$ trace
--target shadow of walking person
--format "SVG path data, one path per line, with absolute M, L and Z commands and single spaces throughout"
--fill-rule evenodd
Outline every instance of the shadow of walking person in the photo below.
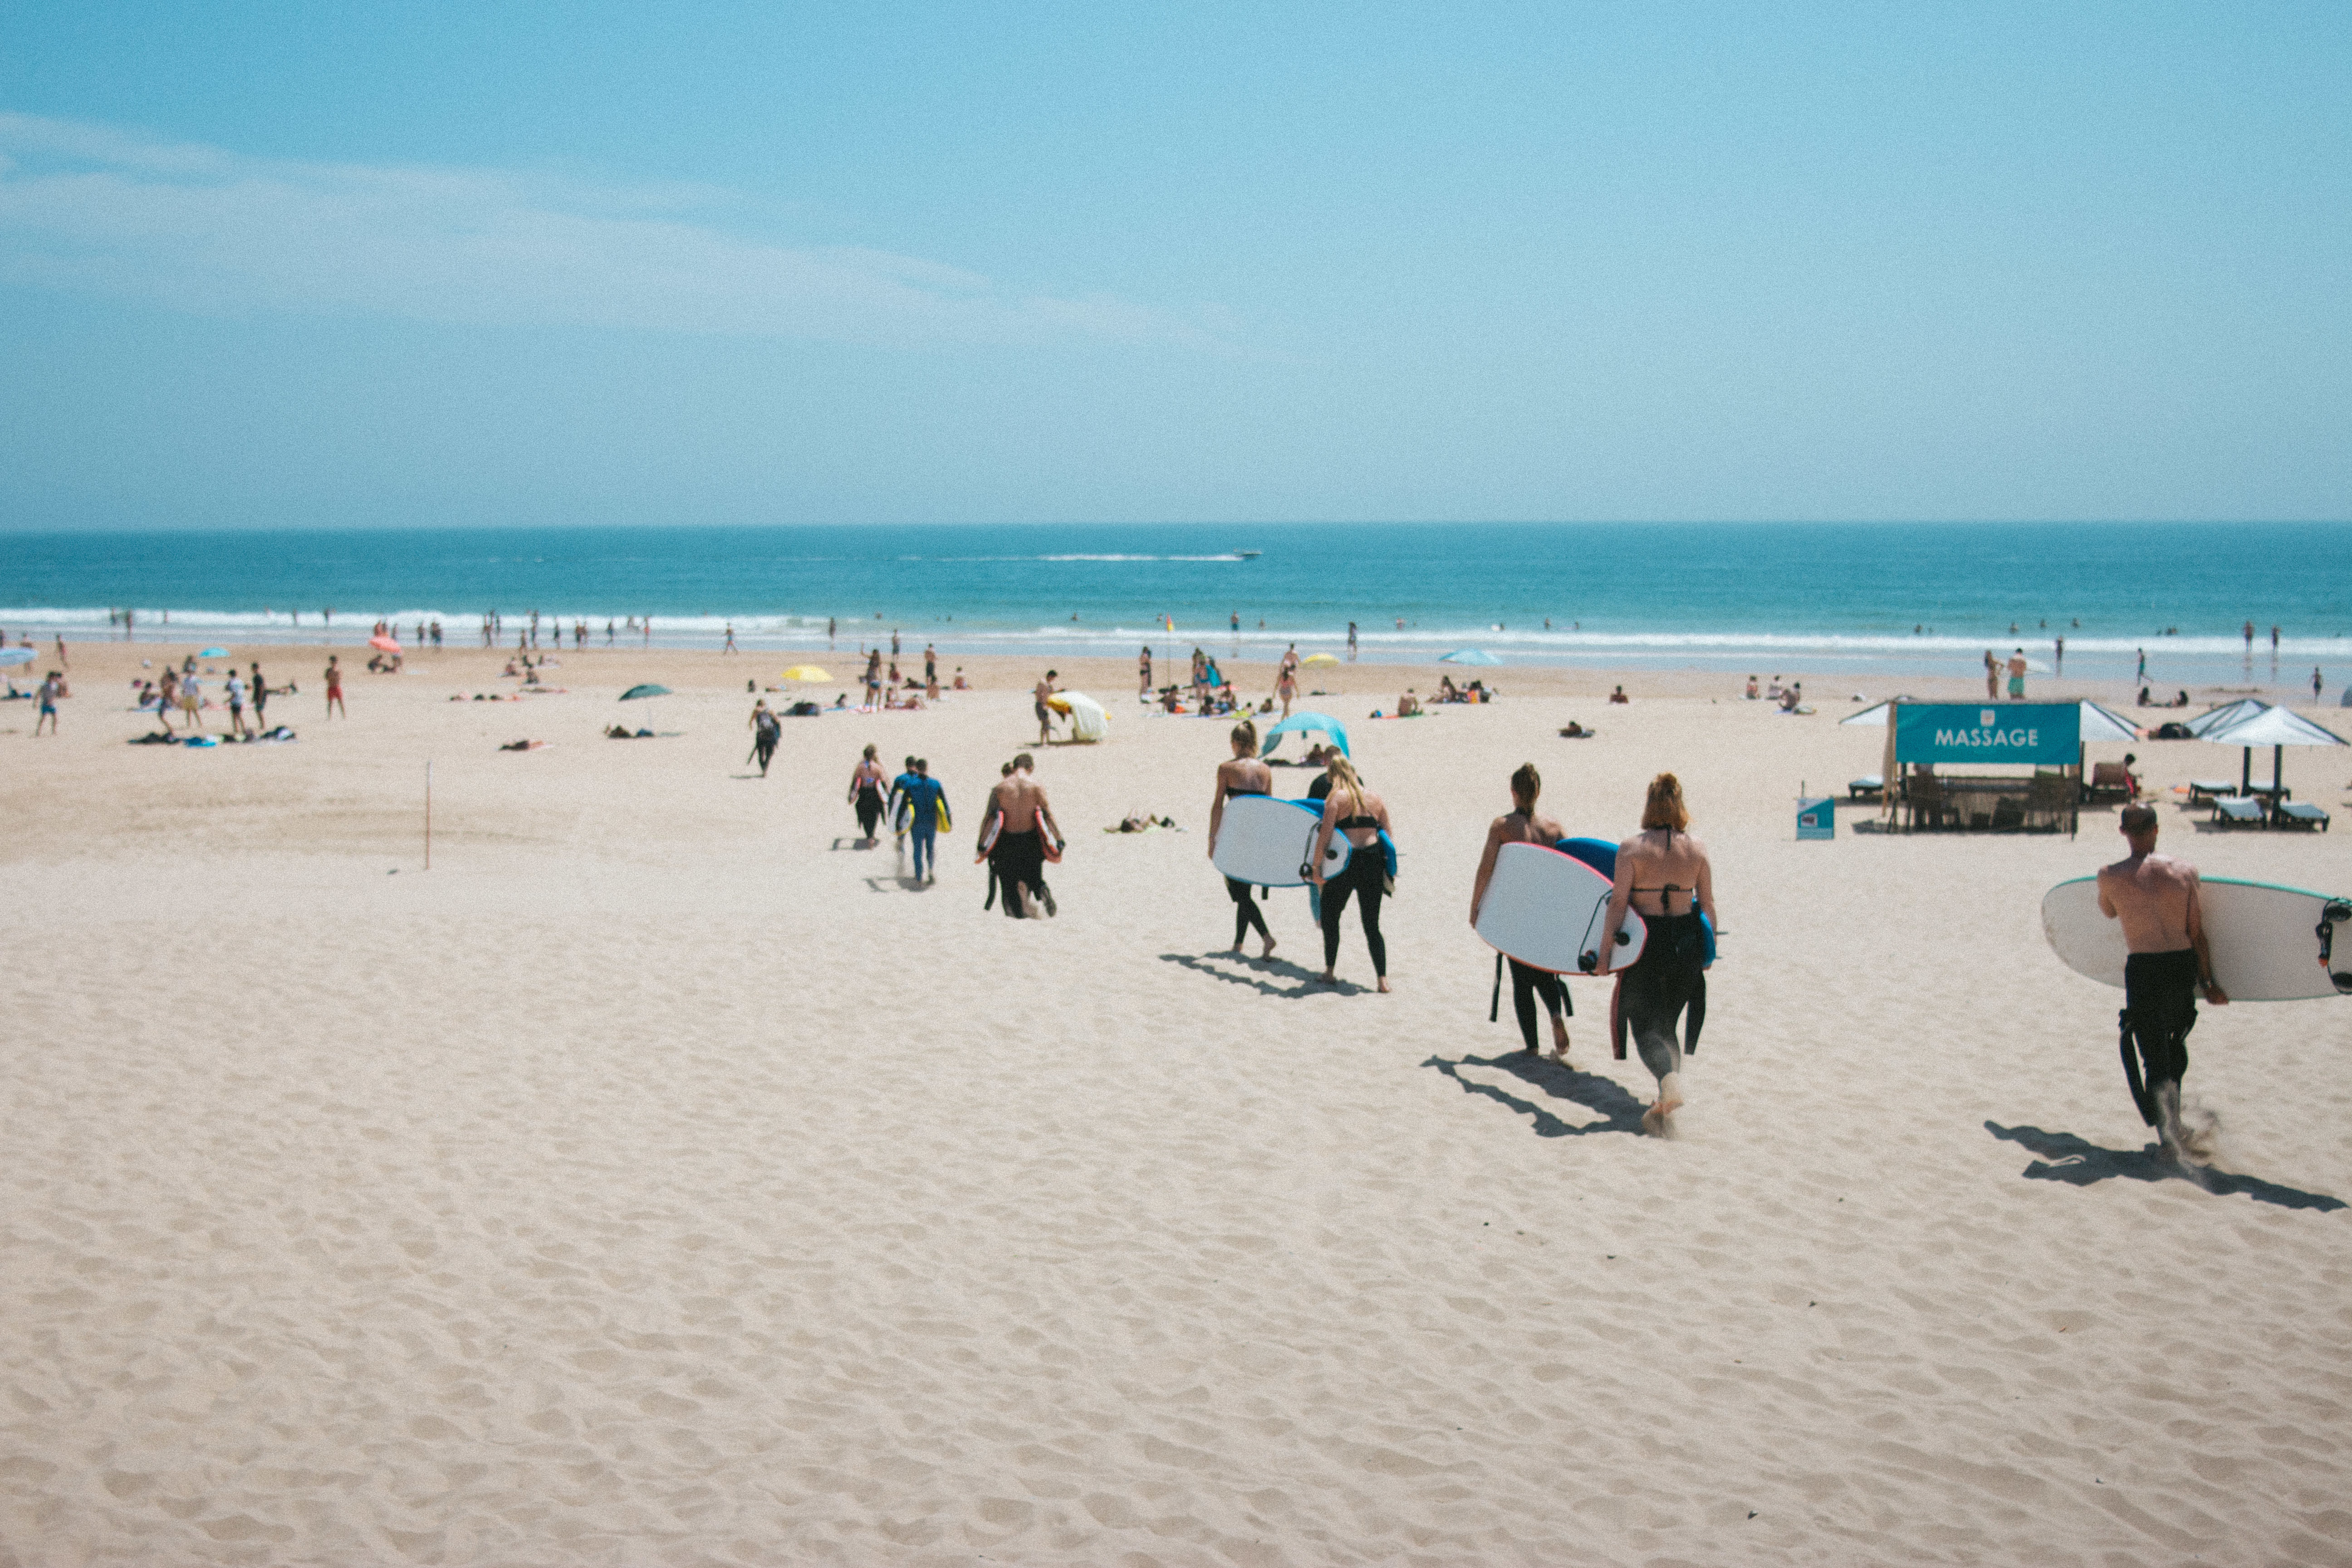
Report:
M 2181 1178 L 2220 1195 L 2244 1194 L 2256 1201 L 2290 1208 L 2332 1211 L 2347 1207 L 2342 1200 L 2277 1184 L 2250 1175 L 2179 1164 L 2163 1158 L 2158 1144 L 2149 1143 L 2136 1151 L 2110 1150 L 2070 1133 L 2047 1131 L 2032 1126 L 2004 1127 L 1989 1120 L 1983 1125 L 1995 1138 L 2019 1144 L 2040 1156 L 2021 1173 L 2026 1179 L 2087 1186 L 2113 1178 L 2152 1182 Z
M 1433 1056 L 1421 1064 L 1450 1078 L 1467 1094 L 1490 1099 L 1529 1119 L 1537 1136 L 1549 1138 L 1613 1131 L 1641 1136 L 1643 1104 L 1613 1080 L 1517 1052 L 1488 1058 L 1466 1056 L 1455 1061 Z M 1519 1098 L 1500 1086 L 1465 1077 L 1460 1068 L 1477 1066 L 1506 1073 L 1550 1100 L 1570 1102 L 1601 1115 L 1602 1121 L 1580 1124 L 1564 1121 L 1553 1110 L 1533 1100 Z

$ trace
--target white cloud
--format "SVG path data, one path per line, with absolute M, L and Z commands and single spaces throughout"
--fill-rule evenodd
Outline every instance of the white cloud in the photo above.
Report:
M 215 148 L 159 142 L 112 128 L 0 113 L 0 279 L 134 295 L 202 311 L 364 312 L 475 324 L 570 324 L 892 344 L 1091 340 L 1211 344 L 1213 335 L 1165 311 L 1110 298 L 1023 294 L 948 264 L 865 248 L 784 246 L 731 231 L 694 216 L 723 205 L 723 194 L 692 187 L 620 187 L 476 169 L 312 163 L 244 158 Z

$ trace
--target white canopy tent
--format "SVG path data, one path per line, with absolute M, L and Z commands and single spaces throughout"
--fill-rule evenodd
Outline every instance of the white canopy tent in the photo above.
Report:
M 2212 730 L 2231 726 L 2268 710 L 2270 705 L 2256 699 L 2245 698 L 2209 710 L 2186 722 L 2185 726 L 2195 738 L 2204 739 Z
M 2267 744 L 2273 748 L 2273 777 L 2269 792 L 2274 800 L 2280 798 L 2283 751 L 2285 746 L 2343 746 L 2348 743 L 2341 737 L 2286 708 L 2255 704 L 2257 710 L 2244 714 L 2234 722 L 2208 728 L 2197 738 L 2213 743 L 2242 747 L 2241 794 L 2251 794 L 2251 760 L 2253 747 Z

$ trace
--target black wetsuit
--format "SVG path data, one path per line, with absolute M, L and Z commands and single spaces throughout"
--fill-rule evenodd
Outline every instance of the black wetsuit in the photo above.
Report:
M 1647 933 L 1642 953 L 1624 973 L 1620 997 L 1620 1014 L 1645 1066 L 1659 1079 L 1680 1069 L 1683 1048 L 1675 1029 L 1685 1009 L 1703 997 L 1706 936 L 1698 913 L 1692 913 L 1643 915 Z
M 1339 949 L 1340 919 L 1351 895 L 1357 900 L 1363 933 L 1378 977 L 1385 977 L 1385 945 L 1379 927 L 1379 911 L 1386 883 L 1385 858 L 1378 840 L 1368 846 L 1356 846 L 1344 870 L 1323 884 L 1320 914 L 1327 971 L 1334 967 Z M 1378 819 L 1361 813 L 1338 821 L 1333 832 L 1379 827 Z
M 1224 882 L 1235 907 L 1234 944 L 1236 949 L 1241 947 L 1248 932 L 1254 929 L 1261 938 L 1268 942 L 1273 940 L 1254 896 L 1252 884 L 1227 876 Z M 1268 792 L 1258 790 L 1228 790 L 1228 799 L 1265 795 Z
M 1537 1000 L 1539 996 L 1545 1009 L 1553 1016 L 1573 1016 L 1572 1002 L 1557 974 L 1508 959 L 1516 1012 L 1526 1048 L 1530 1054 L 1538 1051 Z
M 990 853 L 991 867 L 997 882 L 1004 914 L 1011 918 L 1024 918 L 1016 889 L 1024 885 L 1036 899 L 1045 897 L 1043 842 L 1039 827 L 1020 832 L 1001 830 Z
M 2185 1039 L 2195 1025 L 2199 972 L 2196 952 L 2186 949 L 2165 952 L 2128 954 L 2125 973 L 2126 1005 L 2119 1014 L 2120 1049 L 2127 1083 L 2146 1125 L 2158 1125 L 2158 1089 L 2166 1081 L 2178 1086 L 2189 1068 Z

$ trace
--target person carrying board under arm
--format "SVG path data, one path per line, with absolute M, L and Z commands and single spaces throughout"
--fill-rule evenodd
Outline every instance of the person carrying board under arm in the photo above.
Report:
M 1515 771 L 1508 781 L 1515 809 L 1493 820 L 1475 879 L 1469 919 L 1475 931 L 1502 844 L 1522 842 L 1550 847 L 1567 836 L 1558 821 L 1536 815 L 1536 803 L 1542 788 L 1539 773 L 1531 762 Z M 1558 975 L 1506 956 L 1512 982 L 1515 1007 L 1528 1057 L 1539 1055 L 1536 1004 L 1539 997 L 1550 1018 L 1554 1059 L 1569 1066 L 1570 1035 L 1562 1015 L 1572 1015 L 1572 1004 Z
M 2183 1130 L 2179 1096 L 2188 1066 L 2185 1039 L 2196 1023 L 2196 997 L 2200 989 L 2209 1004 L 2225 1005 L 2229 997 L 2214 981 L 2210 949 L 2202 920 L 2198 873 L 2188 862 L 2154 853 L 2159 826 L 2153 808 L 2136 805 L 2124 809 L 2119 825 L 2132 853 L 2097 873 L 2098 904 L 2102 914 L 2121 921 L 2127 951 L 2120 1047 L 2128 1085 L 2145 1123 L 2157 1128 L 2167 1158 L 2201 1163 L 2210 1154 L 2210 1133 Z
M 1716 920 L 1710 864 L 1705 846 L 1687 832 L 1689 816 L 1677 776 L 1664 772 L 1649 784 L 1640 835 L 1621 844 L 1615 862 L 1615 879 L 1601 930 L 1613 933 L 1622 928 L 1629 906 L 1643 915 L 1648 932 L 1642 952 L 1626 972 L 1621 994 L 1621 1011 L 1643 1063 L 1659 1081 L 1658 1098 L 1642 1118 L 1645 1131 L 1663 1136 L 1670 1130 L 1670 1117 L 1684 1102 L 1680 1085 L 1684 1046 L 1677 1035 L 1677 1023 L 1685 1008 L 1703 994 L 1707 937 L 1700 917 Z M 1600 973 L 1609 973 L 1614 944 L 1604 942 Z
M 1244 720 L 1229 733 L 1233 757 L 1218 765 L 1209 830 L 1207 853 L 1213 861 L 1228 797 L 1249 795 L 1265 796 L 1274 794 L 1271 768 L 1256 757 L 1257 733 L 1253 721 Z M 1253 928 L 1263 940 L 1262 959 L 1269 959 L 1277 945 L 1254 897 L 1251 884 L 1227 876 L 1224 882 L 1235 907 L 1233 953 L 1243 954 L 1245 937 Z

